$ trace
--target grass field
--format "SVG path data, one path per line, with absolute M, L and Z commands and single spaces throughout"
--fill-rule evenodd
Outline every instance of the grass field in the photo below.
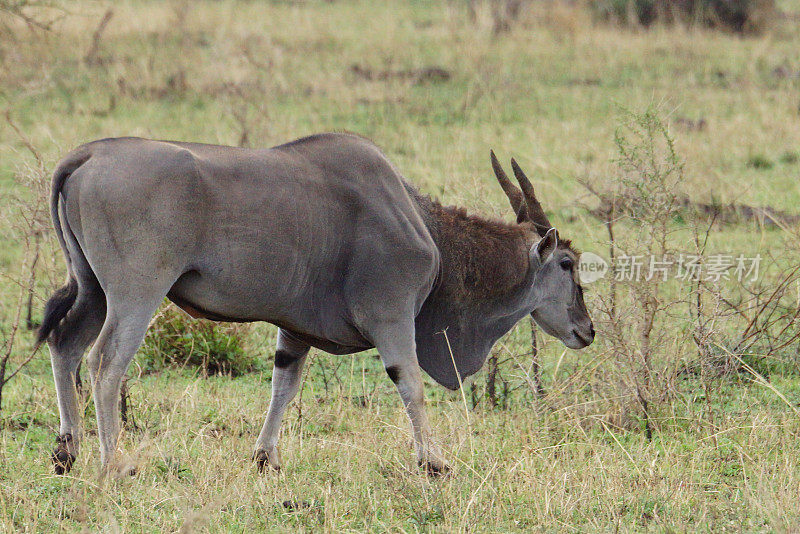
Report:
M 5 335 L 14 318 L 19 281 L 27 279 L 18 207 L 41 202 L 40 188 L 62 154 L 86 140 L 129 135 L 236 145 L 269 146 L 319 131 L 350 130 L 375 140 L 406 177 L 425 192 L 478 213 L 511 220 L 510 210 L 490 171 L 490 147 L 505 161 L 513 155 L 529 173 L 554 224 L 582 250 L 607 251 L 605 228 L 584 209 L 593 200 L 578 180 L 611 183 L 619 173 L 615 135 L 627 110 L 658 109 L 686 166 L 678 189 L 696 201 L 748 204 L 800 214 L 800 3 L 778 2 L 784 14 L 764 35 L 747 37 L 696 28 L 625 29 L 594 23 L 580 4 L 535 2 L 507 32 L 493 33 L 490 4 L 478 2 L 474 20 L 461 2 L 118 2 L 76 1 L 57 10 L 30 12 L 59 19 L 44 32 L 0 10 L 0 107 L 8 115 L 0 124 L 0 324 Z M 284 467 L 280 474 L 259 474 L 248 458 L 267 409 L 275 328 L 261 324 L 240 332 L 245 349 L 260 356 L 255 371 L 238 377 L 205 376 L 192 367 L 130 373 L 130 422 L 121 441 L 138 470 L 134 477 L 100 480 L 93 406 L 86 403 L 86 440 L 70 476 L 55 477 L 49 457 L 58 428 L 58 413 L 48 358 L 44 350 L 5 387 L 0 414 L 0 531 L 397 531 L 796 531 L 800 529 L 800 378 L 796 342 L 785 348 L 782 365 L 718 376 L 674 372 L 655 375 L 669 384 L 652 388 L 649 441 L 625 368 L 601 327 L 595 344 L 578 354 L 539 334 L 545 397 L 535 395 L 530 386 L 530 333 L 526 320 L 496 346 L 506 387 L 496 408 L 485 399 L 487 371 L 480 372 L 462 393 L 446 391 L 427 380 L 428 411 L 440 443 L 455 469 L 449 477 L 431 481 L 415 465 L 405 412 L 375 353 L 337 357 L 313 350 L 302 392 L 287 413 L 281 445 Z M 745 222 L 715 226 L 709 234 L 708 250 L 761 255 L 795 265 L 800 241 L 794 231 Z M 696 361 L 698 348 L 690 342 L 691 323 L 683 310 L 663 315 L 653 357 L 673 371 Z M 38 268 L 34 320 L 65 272 L 54 236 L 48 232 Z M 24 330 L 13 351 L 11 369 L 27 357 L 34 335 Z M 589 311 L 597 315 L 608 284 L 600 281 L 588 296 Z M 114 10 L 108 25 L 93 38 L 106 9 Z M 675 248 L 685 244 L 687 232 L 672 235 Z

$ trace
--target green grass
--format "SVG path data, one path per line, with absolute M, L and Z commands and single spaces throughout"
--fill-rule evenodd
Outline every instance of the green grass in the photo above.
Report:
M 106 4 L 78 1 L 51 33 L 38 31 L 0 13 L 14 35 L 0 39 L 0 105 L 44 158 L 48 173 L 63 153 L 86 140 L 125 134 L 236 145 L 245 129 L 251 146 L 268 146 L 323 130 L 352 130 L 375 140 L 406 177 L 426 192 L 481 213 L 511 220 L 510 210 L 490 171 L 488 152 L 493 147 L 503 160 L 516 156 L 533 180 L 554 224 L 581 249 L 605 253 L 604 228 L 581 207 L 591 201 L 577 179 L 607 180 L 614 175 L 615 137 L 621 107 L 639 111 L 656 104 L 669 125 L 686 168 L 682 191 L 698 201 L 735 202 L 799 212 L 797 100 L 800 78 L 773 75 L 777 66 L 799 73 L 800 26 L 793 15 L 759 38 L 677 27 L 630 32 L 592 23 L 586 11 L 559 4 L 534 8 L 507 32 L 494 35 L 487 3 L 480 3 L 473 23 L 461 3 L 372 3 L 342 0 L 334 2 L 261 2 L 117 3 L 94 65 L 82 60 Z M 456 471 L 444 480 L 428 480 L 415 466 L 404 410 L 374 353 L 339 358 L 313 350 L 301 395 L 286 415 L 281 448 L 285 467 L 280 474 L 259 475 L 248 458 L 268 406 L 274 327 L 258 325 L 243 332 L 242 348 L 263 362 L 250 374 L 204 378 L 193 368 L 130 375 L 132 423 L 121 440 L 139 470 L 133 478 L 99 481 L 93 406 L 86 405 L 87 439 L 70 477 L 53 477 L 49 458 L 58 424 L 55 395 L 45 350 L 7 387 L 0 416 L 0 531 L 110 530 L 137 531 L 318 531 L 488 531 L 533 530 L 776 531 L 800 529 L 800 420 L 800 379 L 791 366 L 771 366 L 768 384 L 743 373 L 712 380 L 688 374 L 671 376 L 668 396 L 656 403 L 653 441 L 646 441 L 641 416 L 602 330 L 595 345 L 577 354 L 552 339 L 539 340 L 547 397 L 536 399 L 523 376 L 530 363 L 528 323 L 522 323 L 497 346 L 508 387 L 506 409 L 491 409 L 483 397 L 484 370 L 461 397 L 427 382 L 426 395 L 433 428 Z M 14 232 L 13 196 L 32 197 L 22 180 L 35 161 L 12 128 L 0 120 L 0 270 L 0 326 L 9 324 L 23 248 Z M 709 250 L 782 255 L 798 245 L 793 233 L 740 223 L 717 228 L 709 235 Z M 410 79 L 364 80 L 351 66 L 390 71 L 439 66 L 451 72 L 450 80 L 416 83 Z M 49 234 L 37 287 L 37 316 L 50 291 L 63 279 L 63 263 Z M 692 344 L 683 345 L 685 318 L 674 317 L 662 353 L 679 361 L 696 357 Z M 25 331 L 12 361 L 24 359 L 33 336 Z M 685 128 L 680 118 L 706 121 L 703 129 Z M 597 313 L 600 290 L 588 294 L 589 309 Z M 797 2 L 779 2 L 790 15 L 800 11 Z

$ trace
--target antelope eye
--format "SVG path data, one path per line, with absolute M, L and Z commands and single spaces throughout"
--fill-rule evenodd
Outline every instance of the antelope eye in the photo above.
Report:
M 565 258 L 561 260 L 560 265 L 563 270 L 568 271 L 572 269 L 573 265 L 574 264 L 572 259 L 570 258 Z

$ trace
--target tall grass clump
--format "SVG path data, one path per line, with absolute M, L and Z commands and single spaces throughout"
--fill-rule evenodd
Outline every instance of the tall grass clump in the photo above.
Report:
M 228 324 L 190 318 L 171 304 L 163 307 L 151 323 L 148 333 L 136 357 L 136 362 L 143 373 L 155 372 L 166 368 L 198 368 L 205 376 L 218 374 L 233 376 L 239 376 L 257 369 L 258 359 L 243 348 L 243 341 L 248 329 L 247 325 Z

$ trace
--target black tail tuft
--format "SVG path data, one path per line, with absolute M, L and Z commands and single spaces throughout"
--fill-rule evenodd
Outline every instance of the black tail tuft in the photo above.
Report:
M 69 282 L 66 285 L 59 289 L 51 296 L 46 305 L 43 319 L 41 325 L 38 330 L 36 345 L 37 347 L 43 343 L 66 315 L 75 303 L 78 293 L 78 285 L 75 279 L 70 278 Z

